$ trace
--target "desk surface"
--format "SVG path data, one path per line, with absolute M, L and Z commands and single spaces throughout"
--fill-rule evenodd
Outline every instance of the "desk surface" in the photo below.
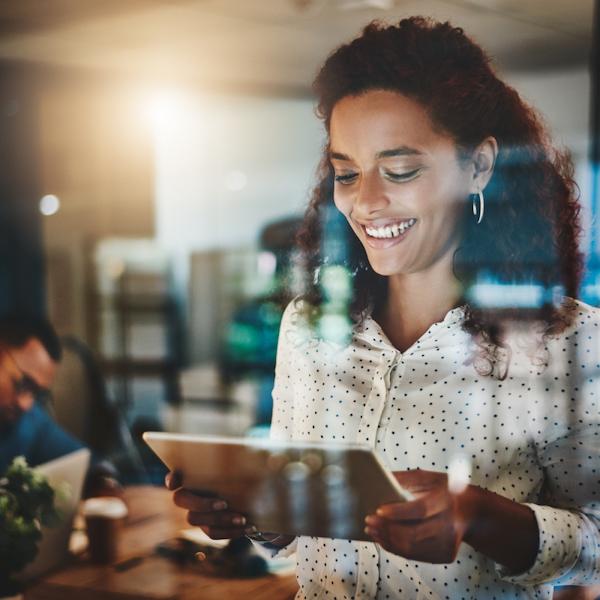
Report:
M 59 600 L 84 598 L 88 600 L 118 599 L 123 600 L 161 600 L 165 599 L 182 600 L 217 600 L 250 597 L 254 600 L 290 600 L 298 590 L 295 575 L 269 576 L 251 579 L 229 579 L 206 576 L 194 571 L 193 567 L 179 567 L 166 559 L 152 554 L 156 544 L 176 536 L 181 529 L 187 527 L 185 511 L 174 506 L 170 494 L 166 489 L 141 486 L 126 489 L 124 498 L 129 507 L 129 517 L 121 536 L 118 562 L 135 557 L 144 557 L 141 562 L 128 570 L 119 572 L 112 566 L 95 566 L 84 556 L 78 558 L 60 570 L 48 575 L 28 588 L 25 594 L 25 600 Z

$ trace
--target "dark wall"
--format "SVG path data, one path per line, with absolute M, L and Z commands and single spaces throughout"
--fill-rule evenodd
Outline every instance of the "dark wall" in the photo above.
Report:
M 38 113 L 38 99 L 35 70 L 14 63 L 4 64 L 0 62 L 0 315 L 17 311 L 42 315 L 45 311 L 44 271 L 41 216 L 38 209 L 39 199 L 45 194 L 40 188 L 39 151 L 37 119 Z

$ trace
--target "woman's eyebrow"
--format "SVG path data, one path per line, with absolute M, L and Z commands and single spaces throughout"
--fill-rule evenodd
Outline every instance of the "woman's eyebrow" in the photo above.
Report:
M 395 148 L 381 151 L 376 154 L 377 159 L 393 157 L 402 156 L 407 156 L 422 155 L 424 154 L 417 149 L 405 146 L 400 146 Z
M 331 150 L 328 154 L 329 154 L 329 159 L 331 160 L 333 159 L 343 161 L 351 161 L 351 159 L 349 156 L 342 153 Z
M 395 148 L 383 150 L 377 153 L 375 157 L 378 159 L 402 156 L 419 156 L 424 154 L 417 149 L 406 146 L 400 146 Z M 329 153 L 329 158 L 344 161 L 351 161 L 352 159 L 348 155 L 332 150 Z

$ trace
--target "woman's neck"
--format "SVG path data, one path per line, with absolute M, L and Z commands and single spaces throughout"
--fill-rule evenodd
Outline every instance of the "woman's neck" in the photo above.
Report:
M 435 323 L 443 320 L 447 313 L 459 304 L 463 293 L 462 286 L 453 274 L 452 270 L 442 263 L 438 263 L 428 270 L 404 275 L 393 275 L 388 278 L 388 294 L 386 302 L 379 314 L 375 317 L 394 346 L 403 352 L 411 346 Z

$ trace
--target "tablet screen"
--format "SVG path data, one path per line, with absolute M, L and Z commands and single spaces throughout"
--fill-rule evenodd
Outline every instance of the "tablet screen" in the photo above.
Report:
M 203 493 L 214 494 L 227 500 L 231 509 L 242 514 L 261 531 L 285 534 L 360 540 L 370 540 L 364 533 L 364 518 L 383 504 L 411 499 L 410 493 L 402 489 L 374 451 L 367 446 L 306 442 L 284 442 L 248 438 L 224 438 L 152 432 L 146 432 L 143 438 L 170 470 L 182 472 L 183 487 Z

